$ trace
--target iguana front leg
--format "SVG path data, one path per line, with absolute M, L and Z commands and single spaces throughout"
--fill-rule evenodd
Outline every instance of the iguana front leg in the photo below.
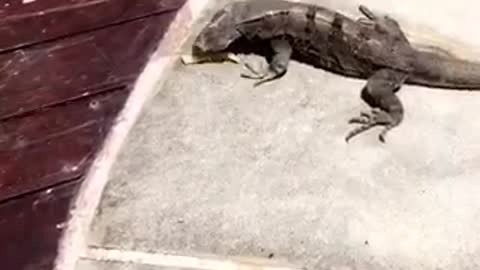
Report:
M 254 74 L 242 74 L 242 77 L 247 78 L 258 80 L 253 86 L 257 86 L 263 83 L 277 79 L 283 76 L 287 71 L 288 65 L 292 54 L 292 50 L 291 46 L 287 40 L 283 39 L 274 39 L 270 41 L 270 45 L 273 52 L 272 60 L 269 63 L 268 68 L 264 71 L 259 72 L 254 70 L 247 62 L 244 66 Z
M 347 142 L 353 137 L 376 126 L 385 126 L 378 137 L 381 142 L 385 142 L 385 137 L 388 131 L 400 124 L 403 118 L 403 107 L 395 92 L 399 90 L 402 85 L 407 78 L 407 74 L 397 71 L 389 69 L 381 69 L 368 79 L 367 85 L 365 87 L 362 91 L 362 99 L 373 109 L 369 112 L 362 112 L 360 116 L 350 119 L 349 123 L 356 123 L 361 124 L 359 127 L 351 131 L 345 138 Z

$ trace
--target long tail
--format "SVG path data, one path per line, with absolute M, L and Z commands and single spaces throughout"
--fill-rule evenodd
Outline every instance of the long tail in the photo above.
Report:
M 417 51 L 415 71 L 407 81 L 407 83 L 431 87 L 452 89 L 465 90 L 480 90 L 480 62 L 476 62 L 460 59 L 450 56 L 433 52 Z

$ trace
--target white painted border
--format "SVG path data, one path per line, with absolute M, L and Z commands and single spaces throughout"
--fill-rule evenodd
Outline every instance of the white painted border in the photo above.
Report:
M 164 78 L 177 59 L 181 47 L 189 36 L 192 24 L 199 16 L 209 0 L 187 0 L 186 4 L 179 10 L 174 20 L 169 27 L 157 50 L 151 57 L 144 70 L 138 78 L 132 91 L 124 107 L 117 118 L 105 141 L 105 143 L 88 172 L 86 178 L 82 184 L 76 198 L 72 205 L 71 216 L 59 245 L 58 254 L 55 264 L 54 270 L 74 270 L 77 260 L 86 250 L 86 238 L 104 189 L 109 179 L 109 173 L 131 128 L 133 127 L 145 104 L 161 86 Z
M 289 265 L 276 265 L 280 262 L 275 262 L 267 259 L 249 258 L 229 258 L 207 257 L 195 256 L 197 257 L 166 254 L 161 254 L 132 251 L 126 251 L 113 249 L 89 248 L 85 255 L 84 259 L 100 262 L 102 261 L 155 266 L 178 269 L 214 270 L 296 270 L 300 270 L 301 268 Z

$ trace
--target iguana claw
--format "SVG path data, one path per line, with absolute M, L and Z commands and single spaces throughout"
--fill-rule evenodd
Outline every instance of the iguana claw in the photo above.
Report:
M 389 114 L 377 108 L 373 108 L 370 112 L 361 112 L 361 115 L 358 117 L 351 118 L 348 123 L 357 123 L 362 125 L 349 132 L 346 137 L 345 140 L 347 143 L 351 138 L 376 126 L 380 125 L 384 126 L 384 128 L 379 135 L 379 140 L 384 143 L 387 132 L 392 129 L 395 125 L 393 120 Z

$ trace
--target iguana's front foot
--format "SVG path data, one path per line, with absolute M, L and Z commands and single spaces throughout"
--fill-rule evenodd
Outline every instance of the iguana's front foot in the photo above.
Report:
M 251 79 L 258 80 L 254 85 L 255 87 L 266 82 L 272 81 L 281 77 L 287 72 L 288 65 L 292 54 L 292 49 L 288 41 L 283 39 L 273 39 L 270 43 L 273 53 L 273 55 L 268 67 L 265 71 L 259 72 L 254 69 L 247 63 L 244 64 L 245 68 L 246 68 L 253 74 L 241 74 L 242 77 Z
M 379 140 L 384 143 L 387 132 L 393 128 L 396 124 L 394 123 L 396 122 L 388 113 L 381 110 L 377 108 L 373 108 L 370 112 L 361 112 L 361 116 L 352 118 L 348 121 L 351 123 L 361 124 L 361 125 L 348 133 L 345 139 L 347 143 L 351 138 L 357 135 L 366 131 L 376 126 L 382 125 L 384 127 L 379 136 Z
M 286 70 L 273 69 L 272 67 L 267 68 L 267 70 L 262 72 L 257 71 L 248 63 L 244 63 L 244 67 L 250 72 L 250 74 L 244 73 L 241 74 L 241 77 L 255 80 L 259 80 L 258 81 L 254 83 L 254 87 L 256 87 L 266 82 L 274 80 L 282 76 L 286 71 Z
M 251 73 L 241 73 L 241 77 L 251 79 L 261 79 L 265 77 L 265 75 L 261 74 L 262 73 L 256 70 L 256 69 L 252 67 L 250 63 L 246 62 L 242 63 L 244 68 L 248 70 Z

